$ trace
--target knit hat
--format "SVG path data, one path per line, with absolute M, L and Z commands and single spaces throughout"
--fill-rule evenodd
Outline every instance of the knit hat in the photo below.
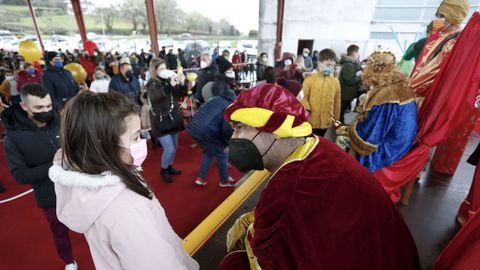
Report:
M 301 90 L 302 88 L 302 84 L 295 80 L 287 80 L 283 78 L 282 78 L 277 81 L 277 84 L 282 86 L 288 90 L 295 96 L 297 96 Z
M 228 60 L 221 56 L 220 56 L 216 59 L 216 63 L 218 67 L 220 73 L 225 73 L 225 71 L 233 67 L 232 63 L 228 61 Z
M 461 24 L 467 15 L 469 7 L 469 1 L 467 0 L 444 0 L 439 7 L 437 13 L 445 17 L 448 22 L 455 24 Z
M 269 84 L 263 84 L 248 90 L 242 91 L 235 101 L 225 111 L 224 115 L 226 120 L 230 122 L 240 122 L 264 132 L 268 132 L 283 138 L 292 137 L 303 137 L 312 134 L 312 128 L 308 121 L 308 114 L 301 104 L 291 92 L 280 86 Z
M 59 57 L 61 57 L 61 54 L 57 53 L 59 52 L 54 51 L 51 51 L 47 52 L 47 61 L 51 61 L 54 58 L 58 56 Z

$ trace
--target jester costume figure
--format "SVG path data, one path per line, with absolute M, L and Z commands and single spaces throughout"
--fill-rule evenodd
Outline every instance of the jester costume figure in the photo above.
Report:
M 363 83 L 374 88 L 368 92 L 365 102 L 358 110 L 358 114 L 350 126 L 349 135 L 351 146 L 358 161 L 370 171 L 373 172 L 395 162 L 408 152 L 412 145 L 416 135 L 417 121 L 416 105 L 414 93 L 409 89 L 405 75 L 399 70 L 396 64 L 395 57 L 391 52 L 378 51 L 370 55 L 363 77 Z
M 270 168 L 268 161 L 276 158 L 279 165 L 273 170 L 269 181 L 261 193 L 254 211 L 242 216 L 229 231 L 227 237 L 227 246 L 230 253 L 221 263 L 220 269 L 243 269 L 282 270 L 309 269 L 379 269 L 420 269 L 416 246 L 400 213 L 371 173 L 362 166 L 351 156 L 329 141 L 313 135 L 306 111 L 293 95 L 282 87 L 270 84 L 265 84 L 241 93 L 237 99 L 225 112 L 226 119 L 234 125 L 234 134 L 231 140 L 229 157 L 233 165 L 244 170 L 251 168 L 245 165 L 257 160 L 255 169 Z M 269 150 L 276 153 L 288 144 L 292 145 L 293 152 L 288 151 L 284 158 L 280 155 L 268 155 Z M 248 133 L 244 130 L 251 130 L 255 136 L 239 136 Z M 236 147 L 237 141 L 241 142 L 244 147 Z M 258 153 L 252 156 L 246 154 L 253 151 Z

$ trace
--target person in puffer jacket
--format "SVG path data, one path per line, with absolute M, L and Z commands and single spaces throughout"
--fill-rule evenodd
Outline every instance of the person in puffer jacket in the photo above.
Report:
M 222 187 L 234 187 L 235 181 L 228 175 L 227 168 L 227 164 L 228 144 L 233 131 L 229 123 L 223 117 L 224 110 L 235 100 L 236 96 L 232 90 L 226 90 L 219 96 L 214 97 L 204 104 L 192 119 L 192 121 L 187 128 L 188 132 L 203 149 L 203 156 L 198 176 L 195 183 L 200 186 L 205 186 L 207 183 L 206 177 L 209 169 L 214 158 L 217 160 L 217 164 L 220 176 L 220 181 L 219 185 Z

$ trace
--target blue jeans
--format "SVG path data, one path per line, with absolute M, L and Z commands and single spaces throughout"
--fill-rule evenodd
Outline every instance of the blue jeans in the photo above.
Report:
M 170 134 L 162 136 L 158 138 L 159 141 L 162 146 L 163 150 L 161 161 L 161 165 L 162 169 L 166 169 L 171 165 L 173 164 L 174 159 L 176 152 L 178 144 L 178 133 L 172 133 L 174 134 Z
M 228 180 L 227 163 L 227 154 L 225 153 L 215 155 L 212 155 L 206 151 L 204 151 L 199 173 L 199 177 L 203 179 L 207 176 L 209 169 L 214 158 L 216 158 L 217 162 L 217 165 L 220 177 L 220 182 L 225 184 Z

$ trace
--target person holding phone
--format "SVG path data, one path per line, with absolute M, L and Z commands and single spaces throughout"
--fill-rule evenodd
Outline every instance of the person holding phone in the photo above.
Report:
M 178 143 L 178 132 L 184 130 L 183 115 L 179 107 L 178 101 L 178 97 L 186 95 L 185 78 L 183 74 L 178 75 L 174 72 L 167 69 L 166 63 L 163 59 L 157 58 L 150 61 L 150 70 L 151 78 L 147 84 L 146 88 L 150 112 L 150 117 L 151 121 L 153 138 L 157 138 L 162 146 L 161 173 L 162 179 L 167 183 L 172 183 L 172 176 L 180 175 L 181 171 L 176 169 L 172 166 L 175 156 Z

